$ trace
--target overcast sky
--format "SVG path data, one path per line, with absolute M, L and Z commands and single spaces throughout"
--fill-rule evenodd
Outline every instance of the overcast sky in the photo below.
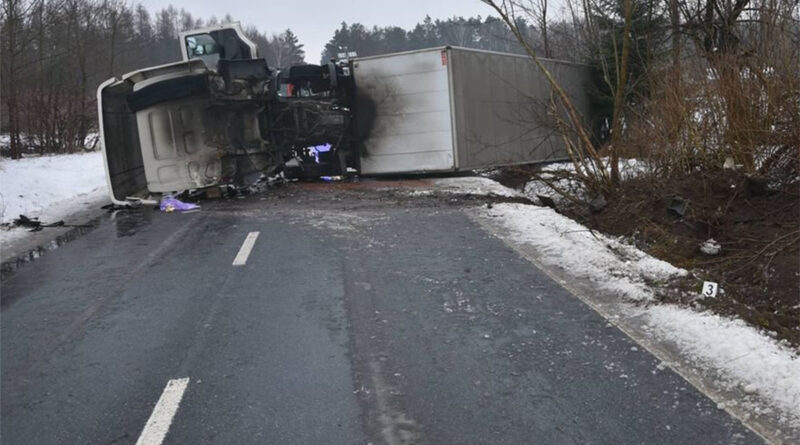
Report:
M 371 0 L 299 0 L 277 1 L 273 0 L 257 2 L 245 0 L 197 0 L 193 1 L 181 0 L 140 0 L 151 12 L 171 4 L 179 9 L 184 8 L 194 16 L 206 19 L 213 15 L 221 19 L 227 13 L 244 25 L 254 25 L 268 34 L 277 33 L 289 28 L 296 34 L 305 46 L 307 62 L 318 64 L 322 50 L 342 21 L 349 23 L 358 22 L 370 27 L 394 25 L 408 29 L 425 18 L 426 13 L 434 19 L 443 19 L 454 16 L 490 16 L 491 9 L 479 0 L 395 0 L 391 1 Z

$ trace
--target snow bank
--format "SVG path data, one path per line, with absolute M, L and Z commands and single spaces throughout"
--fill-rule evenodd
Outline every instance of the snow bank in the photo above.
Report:
M 468 194 L 486 196 L 513 197 L 520 197 L 524 196 L 520 192 L 504 186 L 495 181 L 484 177 L 477 176 L 473 177 L 458 177 L 437 179 L 433 181 L 437 190 L 457 194 Z
M 0 214 L 3 223 L 10 222 L 21 214 L 31 217 L 39 217 L 44 223 L 63 219 L 76 209 L 69 202 L 77 200 L 85 200 L 91 194 L 93 198 L 106 194 L 106 184 L 102 153 L 94 152 L 86 154 L 60 155 L 28 158 L 17 160 L 3 159 L 0 163 Z
M 632 301 L 647 301 L 653 299 L 653 293 L 647 282 L 666 280 L 674 276 L 682 276 L 688 274 L 685 270 L 677 268 L 668 263 L 649 256 L 633 246 L 625 244 L 617 239 L 594 232 L 549 208 L 520 204 L 501 203 L 488 210 L 483 208 L 476 210 L 486 216 L 497 218 L 510 237 L 518 243 L 531 245 L 544 254 L 539 259 L 545 264 L 562 267 L 575 276 L 590 280 L 600 288 L 614 292 Z
M 800 429 L 800 357 L 788 347 L 739 320 L 731 319 L 704 312 L 699 312 L 670 305 L 656 305 L 649 308 L 646 312 L 652 334 L 662 339 L 674 342 L 695 361 L 695 365 L 703 369 L 710 369 L 719 374 L 722 380 L 716 383 L 729 390 L 740 388 L 747 394 L 756 394 L 771 401 L 786 417 L 792 427 Z M 761 409 L 756 405 L 750 408 L 757 412 Z M 740 402 L 747 405 L 748 399 Z
M 436 179 L 432 180 L 434 185 L 433 189 L 412 190 L 408 193 L 413 196 L 422 196 L 437 193 L 469 195 L 507 197 L 525 197 L 522 193 L 504 186 L 493 180 L 485 177 L 477 176 L 472 177 L 457 177 Z

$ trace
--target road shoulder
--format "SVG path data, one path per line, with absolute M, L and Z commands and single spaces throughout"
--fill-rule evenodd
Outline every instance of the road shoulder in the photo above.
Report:
M 30 229 L 20 227 L 4 228 L 0 232 L 0 259 L 3 275 L 14 271 L 17 267 L 36 259 L 48 251 L 52 250 L 86 233 L 97 225 L 97 220 L 106 213 L 101 207 L 108 203 L 108 197 L 105 189 L 100 189 L 65 203 L 70 209 L 62 219 L 65 223 L 65 227 L 48 227 L 36 232 L 31 232 Z M 50 223 L 55 221 L 46 220 L 42 223 Z
M 634 302 L 632 298 L 620 298 L 623 293 L 612 289 L 622 287 L 598 284 L 597 277 L 593 278 L 553 259 L 563 253 L 556 254 L 533 242 L 527 242 L 509 221 L 508 214 L 485 209 L 467 211 L 474 221 L 545 273 L 647 350 L 715 402 L 719 408 L 725 410 L 762 437 L 773 443 L 793 443 L 800 438 L 800 432 L 795 417 L 798 413 L 788 412 L 746 391 L 747 385 L 732 385 L 724 369 L 716 369 L 699 365 L 696 354 L 692 354 L 685 344 L 681 344 L 653 331 L 653 314 L 647 301 Z M 630 290 L 635 295 L 647 290 L 641 283 L 631 282 Z M 575 251 L 570 254 L 584 262 L 591 252 Z M 547 212 L 552 210 L 531 206 L 523 206 Z M 547 231 L 546 224 L 537 228 Z M 601 246 L 604 241 L 597 239 Z M 663 307 L 657 304 L 653 308 Z

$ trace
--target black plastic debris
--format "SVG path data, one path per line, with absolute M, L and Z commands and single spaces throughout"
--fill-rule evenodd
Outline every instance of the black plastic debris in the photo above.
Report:
M 770 195 L 774 193 L 774 191 L 770 189 L 768 181 L 766 178 L 762 177 L 747 175 L 746 178 L 746 188 L 751 196 L 765 196 Z
M 15 226 L 25 227 L 29 227 L 33 228 L 41 226 L 41 222 L 36 218 L 29 218 L 24 215 L 19 215 L 19 218 L 14 219 L 13 222 Z
M 22 214 L 18 216 L 20 217 L 13 220 L 13 226 L 30 228 L 29 232 L 38 232 L 45 228 L 60 227 L 91 227 L 91 225 L 68 225 L 62 220 L 46 224 L 42 222 L 37 218 L 30 218 Z
M 682 198 L 678 197 L 674 197 L 667 208 L 667 212 L 671 214 L 676 216 L 681 217 L 685 216 L 688 206 L 688 202 Z
M 542 205 L 549 207 L 555 210 L 557 210 L 557 206 L 555 202 L 552 198 L 542 195 L 541 195 L 536 194 L 537 198 L 538 198 Z
M 106 210 L 107 212 L 112 213 L 118 211 L 125 211 L 132 210 L 136 207 L 133 204 L 129 205 L 120 205 L 112 203 L 108 203 L 110 204 L 103 205 L 101 208 L 102 210 Z
M 22 214 L 18 216 L 20 217 L 13 220 L 14 226 L 30 228 L 30 232 L 36 232 L 41 230 L 46 227 L 59 227 L 65 225 L 63 220 L 48 224 L 44 224 L 36 218 L 30 218 Z

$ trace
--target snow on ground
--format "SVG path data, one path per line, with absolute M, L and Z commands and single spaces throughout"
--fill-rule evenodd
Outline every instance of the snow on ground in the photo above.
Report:
M 719 388 L 742 391 L 747 397 L 736 402 L 753 414 L 775 414 L 793 429 L 800 429 L 800 355 L 784 342 L 780 342 L 742 321 L 678 306 L 657 304 L 653 299 L 653 287 L 672 276 L 683 276 L 687 272 L 655 258 L 617 239 L 596 233 L 549 208 L 522 204 L 500 203 L 491 208 L 476 208 L 479 216 L 492 218 L 505 232 L 502 237 L 522 245 L 531 245 L 538 254 L 537 260 L 547 266 L 565 269 L 571 275 L 591 282 L 611 295 L 619 295 L 621 305 L 633 317 L 643 316 L 647 322 L 646 334 L 657 342 L 671 342 L 705 374 L 718 376 L 714 384 Z M 643 301 L 645 305 L 632 305 Z
M 571 161 L 564 161 L 544 165 L 540 170 L 540 176 L 551 182 L 560 189 L 580 199 L 587 199 L 583 185 L 573 177 L 576 171 L 575 166 Z M 545 181 L 535 179 L 530 181 L 523 186 L 523 194 L 535 202 L 539 201 L 537 195 L 547 196 L 558 202 L 565 198 L 554 190 Z M 648 170 L 647 164 L 636 159 L 621 159 L 618 164 L 621 178 L 626 179 L 634 177 Z M 600 160 L 610 175 L 610 159 L 606 157 Z
M 719 384 L 730 390 L 738 388 L 749 394 L 757 394 L 771 401 L 784 415 L 792 427 L 800 428 L 800 357 L 783 343 L 761 333 L 740 320 L 735 320 L 704 312 L 699 312 L 670 305 L 656 305 L 646 309 L 651 331 L 660 338 L 674 342 L 695 361 L 696 366 L 716 370 L 723 379 Z M 758 411 L 759 407 L 755 405 L 752 409 Z M 751 401 L 743 400 L 747 405 Z
M 583 188 L 579 182 L 571 178 L 562 176 L 575 175 L 575 168 L 573 163 L 569 161 L 563 161 L 545 165 L 541 167 L 539 175 L 550 182 L 561 190 L 577 197 L 583 197 L 584 193 Z M 564 199 L 562 195 L 554 191 L 549 184 L 539 179 L 533 179 L 526 183 L 522 188 L 524 195 L 535 202 L 539 202 L 538 195 L 551 197 L 554 201 L 558 202 Z
M 524 197 L 522 193 L 504 186 L 486 177 L 474 176 L 472 177 L 458 177 L 434 179 L 434 190 L 412 190 L 409 194 L 416 195 L 423 195 L 435 193 L 466 194 L 484 196 L 509 197 L 511 198 Z
M 29 217 L 38 217 L 42 222 L 47 223 L 65 219 L 71 214 L 84 209 L 90 203 L 95 203 L 106 195 L 106 181 L 101 152 L 93 152 L 85 154 L 59 155 L 39 157 L 32 157 L 15 160 L 3 159 L 0 163 L 0 214 L 3 223 L 9 223 L 23 214 Z M 3 241 L 26 233 L 24 229 L 16 229 L 0 231 Z
M 499 217 L 508 233 L 520 242 L 532 245 L 545 254 L 540 260 L 549 265 L 562 267 L 574 275 L 594 282 L 601 288 L 618 293 L 628 299 L 635 301 L 652 300 L 653 294 L 646 281 L 664 281 L 674 276 L 685 276 L 687 271 L 675 267 L 668 263 L 652 257 L 618 239 L 595 232 L 549 208 L 522 204 L 497 204 L 491 209 L 478 210 L 489 217 Z

